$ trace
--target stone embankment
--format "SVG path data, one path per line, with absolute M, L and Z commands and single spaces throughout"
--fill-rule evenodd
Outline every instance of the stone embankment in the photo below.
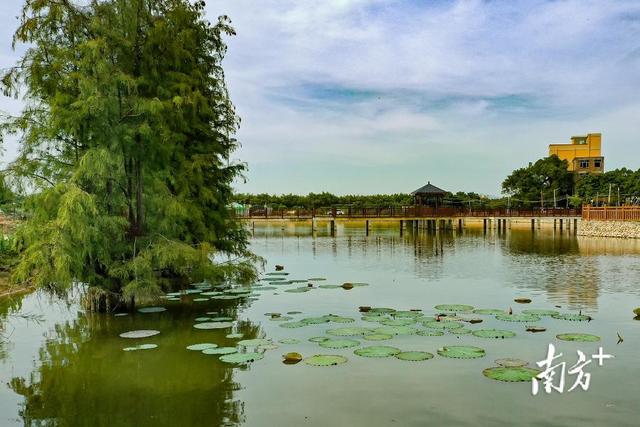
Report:
M 599 221 L 595 220 L 587 221 L 583 220 L 577 232 L 579 236 L 600 237 L 633 238 L 640 238 L 640 222 L 630 221 Z

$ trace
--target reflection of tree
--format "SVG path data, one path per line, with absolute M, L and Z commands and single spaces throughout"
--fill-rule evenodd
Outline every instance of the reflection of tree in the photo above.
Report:
M 162 330 L 161 339 L 144 341 L 159 343 L 159 349 L 124 353 L 122 347 L 141 343 L 124 342 L 116 336 L 123 328 L 112 316 L 80 316 L 76 321 L 55 325 L 39 352 L 39 361 L 29 378 L 14 377 L 8 385 L 25 399 L 20 414 L 26 426 L 39 425 L 186 425 L 200 426 L 234 425 L 243 422 L 243 402 L 233 401 L 233 393 L 240 387 L 233 380 L 233 368 L 219 361 L 216 357 L 186 350 L 185 346 L 201 340 L 203 335 L 191 335 L 192 320 L 178 316 L 165 316 L 149 317 L 149 328 L 155 323 L 157 329 Z M 236 329 L 247 337 L 255 337 L 260 330 L 249 322 L 239 322 Z M 212 330 L 206 339 L 224 345 L 226 332 Z
M 9 332 L 6 329 L 7 320 L 10 315 L 20 310 L 24 294 L 20 295 L 16 295 L 5 298 L 0 298 L 0 361 L 6 357 L 6 344 L 8 340 L 7 336 Z

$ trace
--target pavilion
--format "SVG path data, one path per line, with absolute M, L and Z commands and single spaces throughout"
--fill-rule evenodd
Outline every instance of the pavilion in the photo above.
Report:
M 435 186 L 428 182 L 427 184 L 411 193 L 414 198 L 414 204 L 417 205 L 430 206 L 437 207 L 442 205 L 444 197 L 448 192 Z

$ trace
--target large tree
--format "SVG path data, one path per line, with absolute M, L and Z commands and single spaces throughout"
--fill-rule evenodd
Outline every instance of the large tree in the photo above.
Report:
M 540 159 L 524 168 L 514 170 L 502 183 L 503 192 L 511 196 L 513 206 L 536 207 L 544 203 L 545 206 L 553 206 L 554 190 L 556 194 L 556 200 L 560 198 L 564 199 L 569 195 L 573 194 L 574 174 L 568 170 L 568 163 L 554 155 Z
M 239 120 L 228 95 L 222 65 L 226 47 L 223 36 L 235 34 L 227 17 L 220 17 L 214 26 L 204 19 L 204 2 L 183 0 L 96 0 L 75 3 L 71 0 L 26 0 L 14 43 L 25 43 L 28 49 L 17 65 L 2 78 L 5 95 L 22 93 L 28 105 L 19 117 L 4 117 L 2 131 L 20 136 L 20 153 L 7 172 L 28 181 L 27 187 L 34 191 L 29 219 L 17 232 L 21 259 L 14 273 L 14 280 L 60 289 L 76 281 L 89 283 L 94 301 L 101 306 L 114 295 L 129 301 L 158 295 L 158 276 L 183 277 L 190 280 L 250 280 L 255 272 L 243 228 L 232 219 L 226 207 L 232 196 L 231 182 L 242 173 L 244 165 L 231 163 L 229 157 L 238 144 L 234 136 Z M 226 255 L 225 262 L 211 262 L 219 254 Z

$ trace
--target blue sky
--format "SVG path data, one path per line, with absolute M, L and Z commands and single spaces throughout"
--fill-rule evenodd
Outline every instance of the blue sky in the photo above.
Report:
M 448 190 L 500 194 L 500 183 L 509 172 L 547 154 L 548 143 L 568 142 L 570 135 L 602 132 L 606 168 L 640 168 L 640 1 L 608 0 L 545 1 L 273 0 L 209 0 L 206 7 L 211 20 L 222 13 L 230 16 L 238 34 L 230 40 L 225 65 L 231 96 L 243 121 L 238 136 L 243 145 L 233 156 L 248 163 L 247 183 L 238 183 L 236 189 L 244 192 L 295 193 L 329 191 L 341 194 L 352 193 L 409 192 L 429 181 Z M 16 56 L 9 45 L 20 1 L 0 4 L 0 68 L 14 63 Z M 16 111 L 19 103 L 0 97 L 0 110 Z M 5 145 L 4 161 L 15 153 L 15 143 Z

